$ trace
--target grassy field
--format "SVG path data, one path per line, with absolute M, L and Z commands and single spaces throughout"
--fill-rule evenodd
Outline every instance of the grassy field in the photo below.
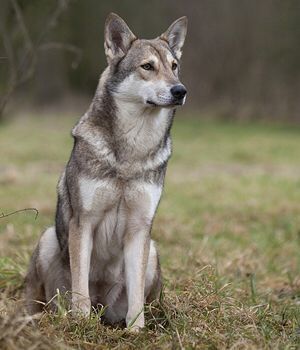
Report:
M 300 127 L 208 122 L 187 118 L 176 119 L 173 130 L 174 152 L 168 168 L 165 190 L 153 229 L 153 236 L 158 242 L 164 279 L 164 292 L 160 301 L 146 307 L 147 327 L 137 335 L 130 334 L 125 329 L 102 326 L 94 313 L 89 319 L 75 319 L 62 307 L 57 314 L 45 313 L 37 319 L 37 327 L 22 311 L 22 285 L 30 255 L 42 230 L 53 223 L 56 195 L 56 184 L 60 173 L 69 155 L 72 144 L 70 129 L 74 122 L 72 118 L 22 118 L 0 126 L 0 212 L 7 213 L 20 209 L 34 207 L 40 211 L 36 221 L 34 212 L 24 212 L 0 219 L 0 349 L 57 349 L 64 348 L 87 349 L 226 349 L 300 349 Z

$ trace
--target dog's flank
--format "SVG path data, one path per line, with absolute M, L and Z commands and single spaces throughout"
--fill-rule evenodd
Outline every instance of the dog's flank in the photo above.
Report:
M 161 291 L 161 274 L 157 250 L 150 236 L 152 223 L 162 192 L 167 163 L 171 153 L 170 131 L 176 106 L 184 104 L 186 91 L 179 79 L 179 62 L 186 33 L 187 22 L 185 16 L 174 22 L 164 34 L 154 40 L 140 40 L 134 35 L 123 20 L 115 14 L 110 14 L 105 25 L 105 51 L 109 65 L 101 77 L 91 106 L 73 129 L 74 144 L 70 159 L 59 181 L 55 227 L 51 227 L 44 232 L 33 255 L 27 278 L 27 296 L 29 313 L 40 311 L 42 305 L 33 301 L 38 300 L 46 303 L 53 299 L 50 306 L 55 309 L 55 294 L 58 288 L 60 292 L 71 291 L 72 310 L 89 314 L 91 306 L 106 305 L 105 317 L 106 322 L 113 323 L 125 320 L 127 326 L 134 330 L 144 326 L 144 302 L 154 300 Z

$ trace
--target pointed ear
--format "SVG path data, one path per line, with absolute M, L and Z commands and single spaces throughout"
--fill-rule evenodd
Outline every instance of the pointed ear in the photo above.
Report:
M 113 61 L 121 58 L 125 56 L 131 45 L 131 44 L 136 38 L 127 25 L 124 20 L 114 13 L 110 13 L 106 20 L 105 25 L 104 38 L 105 40 L 104 45 L 105 51 L 109 65 Z
M 187 31 L 187 25 L 188 21 L 186 16 L 185 18 L 185 16 L 178 19 L 172 23 L 165 33 L 164 33 L 159 37 L 162 39 L 167 41 L 171 49 L 174 53 L 178 60 L 179 59 L 180 59 L 182 52 L 182 47 L 183 47 Z

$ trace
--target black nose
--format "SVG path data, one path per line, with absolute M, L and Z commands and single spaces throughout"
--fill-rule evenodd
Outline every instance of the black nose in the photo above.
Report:
M 171 94 L 172 94 L 174 98 L 179 99 L 177 100 L 183 99 L 187 92 L 186 88 L 183 85 L 179 84 L 180 85 L 176 85 L 171 88 Z

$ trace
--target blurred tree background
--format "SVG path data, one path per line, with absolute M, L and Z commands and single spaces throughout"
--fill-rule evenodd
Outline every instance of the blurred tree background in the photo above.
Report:
M 296 0 L 181 0 L 173 1 L 169 0 L 144 2 L 136 0 L 114 0 L 109 1 L 91 0 L 82 1 L 78 0 L 1 0 L 0 21 L 0 91 L 2 99 L 10 99 L 4 114 L 8 114 L 11 109 L 22 109 L 24 105 L 31 107 L 60 104 L 72 95 L 75 102 L 81 96 L 91 98 L 95 89 L 100 74 L 106 64 L 103 47 L 103 29 L 106 16 L 112 11 L 124 18 L 132 29 L 139 37 L 152 38 L 163 32 L 174 19 L 186 14 L 189 19 L 188 34 L 183 56 L 182 79 L 188 89 L 188 99 L 187 108 L 223 118 L 288 120 L 294 122 L 300 122 L 300 47 L 300 2 Z

